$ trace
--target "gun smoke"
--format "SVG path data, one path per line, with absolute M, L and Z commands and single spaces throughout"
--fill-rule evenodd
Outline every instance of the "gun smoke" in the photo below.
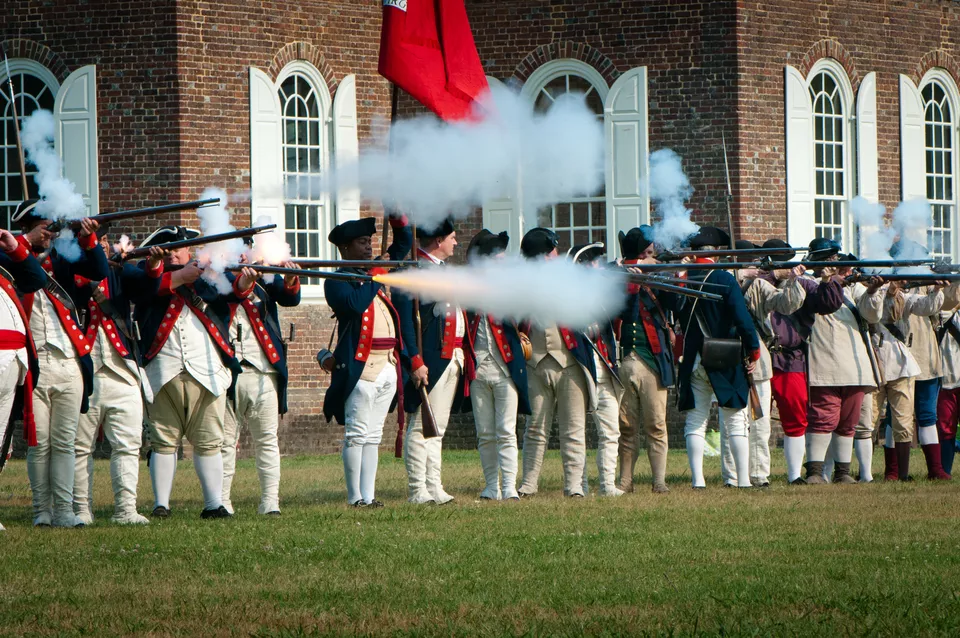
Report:
M 862 249 L 864 253 L 861 257 L 865 259 L 890 259 L 911 260 L 928 258 L 929 254 L 927 247 L 927 237 L 932 221 L 932 213 L 929 203 L 923 198 L 912 199 L 899 204 L 890 218 L 886 220 L 886 208 L 883 204 L 870 202 L 862 197 L 857 197 L 851 203 L 851 210 L 860 228 Z M 896 267 L 898 273 L 924 274 L 932 272 L 928 267 Z M 894 249 L 896 253 L 895 258 L 891 253 Z M 879 272 L 889 272 L 888 268 Z
M 666 249 L 673 249 L 699 231 L 700 227 L 691 220 L 691 212 L 684 203 L 692 196 L 694 190 L 683 170 L 681 157 L 671 149 L 661 149 L 652 153 L 649 158 L 650 172 L 649 176 L 650 188 L 650 198 L 660 218 L 653 226 L 654 242 Z
M 532 216 L 527 227 L 536 226 L 536 211 L 545 205 L 597 192 L 604 184 L 604 146 L 602 125 L 581 95 L 561 95 L 545 114 L 534 113 L 525 99 L 509 89 L 494 88 L 473 121 L 442 122 L 429 115 L 398 121 L 390 128 L 391 149 L 377 148 L 363 151 L 355 164 L 342 166 L 325 176 L 312 177 L 288 182 L 288 196 L 301 196 L 321 192 L 359 191 L 364 201 L 381 202 L 387 208 L 405 212 L 414 223 L 429 229 L 437 226 L 449 215 L 462 219 L 485 202 L 502 198 L 521 199 L 523 208 Z
M 597 322 L 607 320 L 622 309 L 627 278 L 615 272 L 597 268 L 588 268 L 563 259 L 530 261 L 517 257 L 508 258 L 484 260 L 467 266 L 417 269 L 393 272 L 378 277 L 378 281 L 430 301 L 447 302 L 505 320 L 521 321 L 530 320 L 540 325 L 558 324 L 571 329 L 584 329 Z
M 202 278 L 216 287 L 222 293 L 229 293 L 232 287 L 225 274 L 227 267 L 238 263 L 246 248 L 242 239 L 237 238 L 205 245 L 197 252 L 197 261 L 204 269 Z M 230 214 L 228 208 L 228 197 L 225 190 L 214 188 L 208 188 L 203 191 L 201 199 L 216 198 L 221 199 L 218 204 L 201 208 L 197 211 L 202 235 L 207 236 L 214 234 L 230 232 L 237 229 L 230 224 Z

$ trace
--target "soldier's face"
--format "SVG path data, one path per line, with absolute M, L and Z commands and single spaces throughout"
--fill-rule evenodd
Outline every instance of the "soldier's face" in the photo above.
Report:
M 356 238 L 347 244 L 341 247 L 341 253 L 344 259 L 349 260 L 370 260 L 373 256 L 372 236 L 365 236 Z
M 458 244 L 455 231 L 454 232 L 444 237 L 439 239 L 436 250 L 432 251 L 433 255 L 439 259 L 444 261 L 450 258 L 454 253 L 455 248 Z
M 190 248 L 180 248 L 169 253 L 166 258 L 167 265 L 172 265 L 183 266 L 190 262 L 191 259 Z
M 47 227 L 51 224 L 51 220 L 43 220 L 38 222 L 28 231 L 24 235 L 27 240 L 33 248 L 42 251 L 48 249 L 52 240 L 55 237 L 55 233 L 48 232 Z
M 656 250 L 655 246 L 652 242 L 639 256 L 639 259 L 643 260 L 644 259 L 648 259 L 654 257 L 656 254 Z

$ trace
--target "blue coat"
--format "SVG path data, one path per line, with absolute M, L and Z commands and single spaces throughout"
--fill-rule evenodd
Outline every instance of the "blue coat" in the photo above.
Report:
M 279 414 L 284 414 L 288 411 L 287 392 L 288 381 L 287 344 L 283 337 L 279 319 L 278 306 L 287 307 L 294 307 L 299 305 L 301 298 L 300 288 L 298 285 L 295 291 L 288 290 L 284 283 L 284 278 L 278 275 L 269 283 L 264 279 L 258 280 L 253 294 L 258 298 L 254 303 L 259 313 L 263 318 L 268 337 L 279 357 L 278 361 L 272 364 L 277 373 L 277 385 Z M 237 303 L 230 305 L 231 317 L 237 312 L 245 312 Z M 230 318 L 224 322 L 229 330 Z
M 140 332 L 139 346 L 144 367 L 153 359 L 147 356 L 165 318 L 169 303 L 169 298 L 173 292 L 169 287 L 170 272 L 164 272 L 159 292 L 156 296 L 147 298 L 136 305 L 134 316 Z M 193 290 L 207 305 L 206 315 L 217 319 L 223 329 L 217 328 L 222 338 L 229 344 L 228 323 L 231 303 L 239 303 L 243 300 L 234 293 L 221 294 L 216 287 L 201 278 L 196 280 L 192 285 Z M 227 395 L 232 398 L 236 379 L 242 369 L 236 359 L 217 347 L 222 363 L 233 373 L 233 381 Z
M 123 328 L 118 333 L 118 338 L 127 352 L 126 359 L 134 361 L 138 365 L 142 365 L 137 343 L 129 337 L 135 338 L 135 332 L 133 328 L 133 305 L 154 298 L 160 290 L 161 276 L 150 277 L 145 270 L 145 260 L 136 265 L 127 262 L 121 266 L 113 265 L 108 269 L 107 284 L 107 296 L 116 316 L 110 318 L 122 320 Z M 100 282 L 78 280 L 78 308 L 87 309 L 94 289 Z M 89 324 L 89 315 L 86 320 Z
M 92 280 L 100 280 L 109 276 L 110 266 L 101 246 L 94 236 L 92 248 L 81 250 L 80 257 L 76 262 L 69 262 L 54 249 L 51 252 L 50 257 L 54 278 L 72 300 L 78 311 L 85 308 L 85 294 L 77 283 L 76 276 Z M 78 353 L 84 389 L 81 409 L 81 413 L 86 413 L 88 406 L 88 399 L 93 391 L 93 370 L 92 361 L 88 353 Z M 74 320 L 80 325 L 79 317 L 75 312 Z
M 622 357 L 633 350 L 633 329 L 643 330 L 641 308 L 645 309 L 650 315 L 660 349 L 660 353 L 652 353 L 656 363 L 661 385 L 666 388 L 674 386 L 676 382 L 676 374 L 674 364 L 674 356 L 668 332 L 668 327 L 660 316 L 662 312 L 675 311 L 682 305 L 675 294 L 664 292 L 658 294 L 656 303 L 647 291 L 640 289 L 638 293 L 627 295 L 625 309 L 620 313 L 621 325 L 621 336 Z M 660 309 L 656 308 L 659 301 Z
M 685 298 L 680 314 L 681 325 L 685 328 L 683 358 L 679 371 L 678 407 L 681 411 L 694 409 L 694 398 L 690 385 L 694 362 L 702 348 L 704 336 L 696 317 L 690 317 L 696 304 L 696 314 L 700 314 L 713 338 L 740 338 L 743 348 L 744 357 L 750 357 L 759 350 L 760 345 L 754 324 L 745 304 L 741 289 L 733 275 L 726 271 L 716 270 L 709 276 L 709 283 L 725 285 L 726 290 L 710 288 L 709 292 L 723 295 L 723 301 L 698 300 L 695 305 L 692 298 Z M 708 371 L 708 376 L 719 406 L 737 409 L 746 408 L 748 401 L 748 387 L 744 365 L 737 365 L 730 369 Z M 704 274 L 692 274 L 690 278 L 703 280 Z
M 518 413 L 527 415 L 531 414 L 527 376 L 527 367 L 522 348 L 517 327 L 512 321 L 506 321 L 501 324 L 505 343 L 513 354 L 513 360 L 505 364 L 515 385 L 518 395 Z M 468 312 L 468 325 L 472 325 L 478 313 Z M 469 355 L 476 361 L 476 356 L 471 343 Z M 466 401 L 463 409 L 466 410 L 470 402 Z M 487 320 L 485 316 L 480 320 Z
M 355 358 L 361 334 L 361 317 L 384 286 L 376 282 L 342 281 L 327 279 L 324 283 L 325 298 L 337 318 L 337 343 L 334 353 L 336 363 L 331 375 L 330 385 L 325 393 L 323 410 L 327 421 L 335 418 L 340 425 L 345 424 L 345 404 L 360 378 L 366 363 Z M 410 226 L 393 226 L 393 242 L 388 248 L 388 254 L 391 260 L 402 260 L 408 255 L 413 243 L 413 235 Z M 401 340 L 401 360 L 405 359 L 406 335 L 402 334 L 400 318 L 395 315 L 395 332 Z M 356 269 L 342 269 L 337 272 L 362 273 Z M 396 395 L 389 409 L 393 410 L 397 403 Z M 404 396 L 404 404 L 410 400 L 410 396 Z M 398 293 L 394 293 L 393 298 L 395 304 Z

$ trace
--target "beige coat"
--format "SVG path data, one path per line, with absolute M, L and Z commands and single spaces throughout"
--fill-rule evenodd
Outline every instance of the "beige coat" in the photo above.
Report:
M 805 299 L 806 291 L 797 279 L 782 281 L 777 288 L 767 281 L 759 278 L 740 282 L 744 289 L 744 297 L 748 310 L 754 318 L 765 329 L 759 332 L 761 348 L 761 356 L 756 369 L 752 376 L 755 383 L 772 379 L 772 366 L 771 357 L 765 342 L 763 336 L 772 332 L 769 319 L 770 313 L 774 311 L 787 316 L 799 310 Z
M 920 368 L 920 373 L 917 377 L 918 382 L 942 377 L 943 364 L 939 345 L 937 341 L 935 323 L 939 324 L 939 314 L 944 304 L 944 291 L 928 287 L 904 295 L 905 302 L 903 318 L 897 324 L 906 338 L 908 347 Z
M 809 343 L 809 385 L 816 387 L 837 387 L 852 386 L 877 387 L 867 349 L 854 314 L 847 306 L 843 305 L 840 309 L 830 315 L 816 315 Z M 862 317 L 868 323 L 875 324 L 881 320 L 885 293 L 882 288 L 870 296 L 863 284 L 858 283 L 844 289 L 845 298 L 854 304 Z

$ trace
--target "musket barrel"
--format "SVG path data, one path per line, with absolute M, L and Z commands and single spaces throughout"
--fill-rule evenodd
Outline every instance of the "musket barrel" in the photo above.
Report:
M 294 263 L 303 267 L 312 268 L 387 268 L 412 267 L 417 266 L 419 262 L 412 260 L 329 260 L 302 258 L 296 258 L 291 260 Z
M 208 199 L 174 203 L 164 205 L 104 213 L 91 217 L 101 224 L 144 216 L 198 209 L 205 206 L 219 203 L 221 198 L 208 198 Z M 74 230 L 80 229 L 80 220 L 73 220 L 69 221 L 57 221 L 47 227 L 50 232 L 58 232 L 63 226 L 68 226 Z
M 374 277 L 369 275 L 354 273 L 342 273 L 330 271 L 326 271 L 292 268 L 288 268 L 277 266 L 254 264 L 238 264 L 227 268 L 228 271 L 237 272 L 246 267 L 252 268 L 264 274 L 291 275 L 303 277 L 313 277 L 347 281 L 374 281 Z
M 663 255 L 667 258 L 683 258 L 688 257 L 692 258 L 703 257 L 759 257 L 781 255 L 787 255 L 796 253 L 810 251 L 805 247 L 782 247 L 780 248 L 730 249 L 700 250 L 684 251 L 666 251 Z
M 155 247 L 167 250 L 175 250 L 228 240 L 253 236 L 277 228 L 275 223 L 262 226 L 254 227 L 223 233 L 205 236 L 201 235 L 195 238 L 175 241 L 148 247 L 134 249 L 123 256 L 125 260 L 141 258 L 148 256 L 151 249 Z

